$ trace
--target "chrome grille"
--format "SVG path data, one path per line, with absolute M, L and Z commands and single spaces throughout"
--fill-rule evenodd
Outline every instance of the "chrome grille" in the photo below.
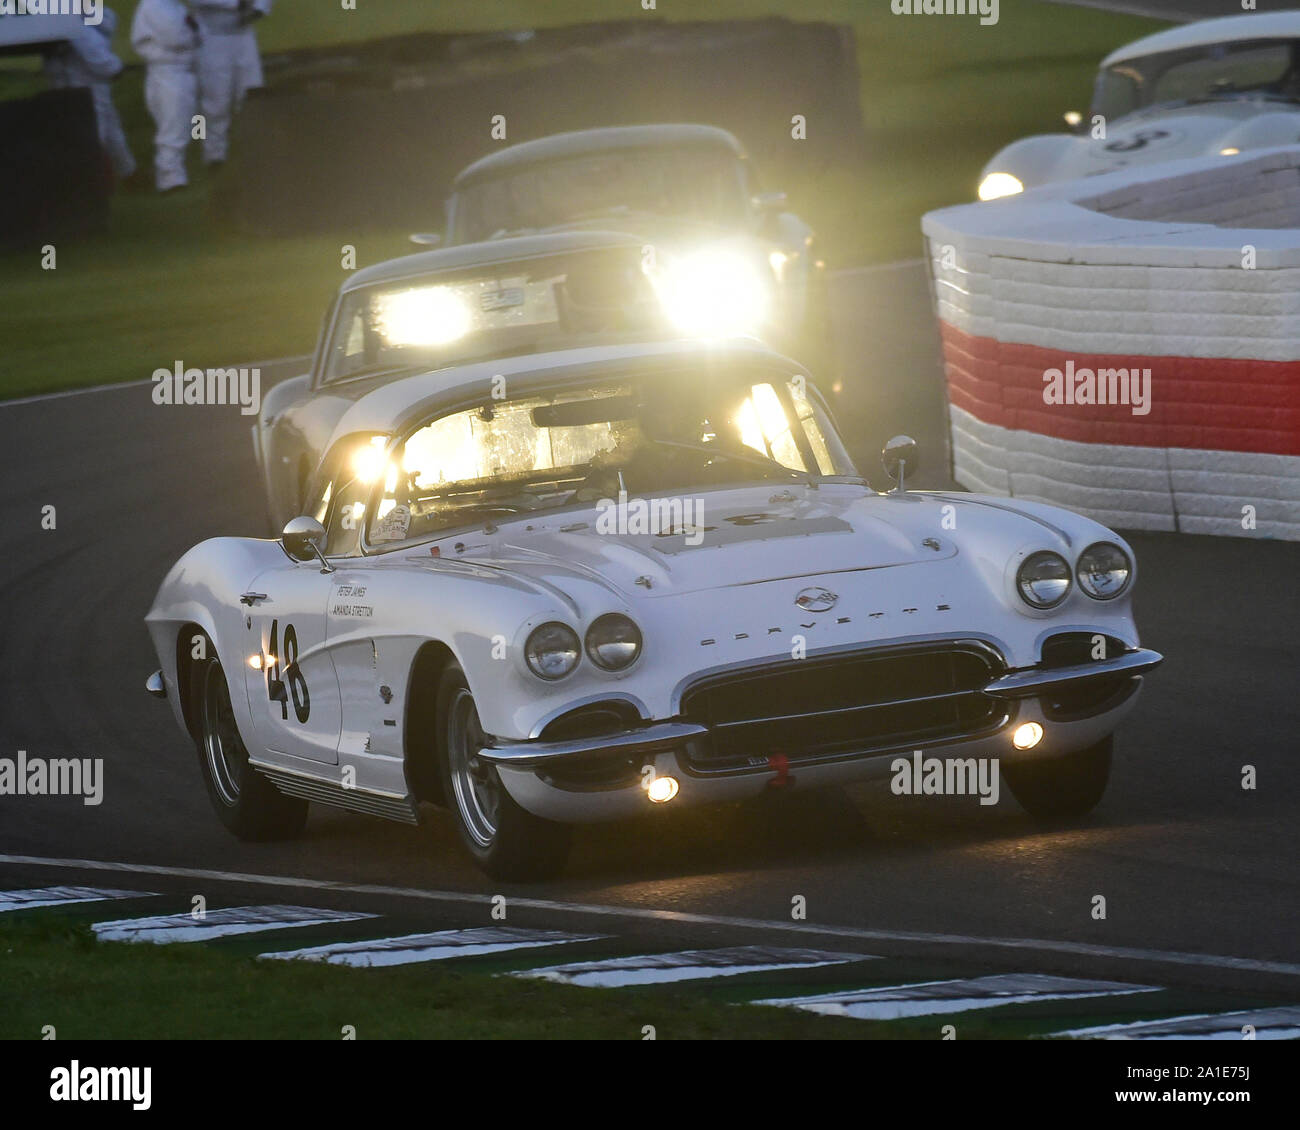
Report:
M 970 736 L 994 730 L 1006 720 L 1006 705 L 982 693 L 982 688 L 1001 671 L 1001 661 L 991 648 L 975 641 L 955 641 L 788 662 L 721 675 L 693 685 L 683 696 L 682 713 L 687 720 L 709 726 L 710 740 L 693 743 L 689 755 L 693 767 L 703 771 L 743 768 L 777 754 L 791 762 L 841 759 L 928 742 Z

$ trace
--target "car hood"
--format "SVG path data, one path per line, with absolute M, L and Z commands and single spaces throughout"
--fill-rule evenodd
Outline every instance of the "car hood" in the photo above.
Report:
M 549 232 L 572 231 L 603 231 L 614 230 L 625 233 L 673 253 L 685 253 L 701 247 L 711 246 L 723 241 L 751 241 L 754 235 L 743 228 L 635 213 L 623 217 L 613 215 L 555 225 L 541 230 Z
M 768 486 L 705 492 L 696 498 L 661 500 L 657 519 L 651 501 L 631 499 L 621 508 L 612 505 L 504 523 L 493 532 L 455 538 L 452 546 L 438 548 L 441 555 L 489 563 L 571 592 L 575 581 L 592 581 L 630 597 L 653 597 L 756 584 L 771 580 L 877 569 L 932 562 L 954 556 L 958 546 L 940 528 L 933 506 L 923 506 L 913 497 L 880 496 L 864 487 L 842 484 Z

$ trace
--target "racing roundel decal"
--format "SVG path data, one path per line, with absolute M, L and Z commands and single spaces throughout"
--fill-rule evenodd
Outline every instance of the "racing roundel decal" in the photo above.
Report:
M 1170 131 L 1158 128 L 1138 129 L 1125 137 L 1115 139 L 1102 146 L 1107 152 L 1131 152 L 1139 150 L 1153 144 L 1171 139 L 1173 135 Z

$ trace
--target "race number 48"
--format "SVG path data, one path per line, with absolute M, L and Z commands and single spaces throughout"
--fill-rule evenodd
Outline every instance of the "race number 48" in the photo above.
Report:
M 266 670 L 268 700 L 280 702 L 283 720 L 287 720 L 289 699 L 292 699 L 295 717 L 300 724 L 308 721 L 310 710 L 310 697 L 305 678 L 297 665 L 299 650 L 296 631 L 292 624 L 285 624 L 283 644 L 285 661 L 282 670 L 278 620 L 272 620 L 268 652 L 271 661 Z

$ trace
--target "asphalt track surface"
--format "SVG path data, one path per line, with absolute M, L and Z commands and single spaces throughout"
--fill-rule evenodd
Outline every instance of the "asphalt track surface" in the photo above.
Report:
M 1121 734 L 1110 790 L 1097 812 L 1074 827 L 1048 831 L 1034 825 L 1004 789 L 1000 804 L 981 808 L 973 798 L 899 798 L 881 784 L 718 810 L 656 813 L 653 821 L 580 829 L 568 870 L 556 881 L 519 888 L 482 878 L 461 852 L 448 815 L 434 810 L 418 829 L 315 806 L 303 839 L 286 844 L 241 844 L 210 813 L 194 750 L 142 684 L 156 664 L 141 620 L 164 573 L 184 549 L 209 535 L 266 533 L 245 418 L 236 409 L 155 407 L 145 385 L 0 406 L 0 569 L 4 632 L 0 689 L 0 756 L 104 758 L 105 801 L 91 808 L 76 798 L 0 797 L 0 889 L 74 883 L 262 902 L 293 901 L 395 914 L 421 929 L 485 922 L 491 895 L 520 896 L 511 923 L 564 929 L 614 927 L 647 943 L 828 945 L 973 969 L 1110 977 L 1225 991 L 1244 1002 L 1283 1004 L 1300 999 L 1296 814 L 1300 699 L 1296 692 L 1300 543 L 1134 534 L 1142 570 L 1136 608 L 1145 643 L 1167 655 Z M 834 288 L 834 319 L 848 429 L 862 452 L 907 426 L 932 457 L 922 484 L 944 485 L 943 422 L 934 330 L 923 272 L 916 263 L 840 274 Z M 142 874 L 31 862 L 38 859 L 120 863 L 149 869 Z M 57 529 L 41 530 L 42 506 L 57 506 Z M 1258 789 L 1240 788 L 1245 764 L 1256 767 Z M 791 922 L 796 895 L 806 898 L 807 922 Z M 1107 901 L 1105 921 L 1092 918 L 1093 897 Z M 263 381 L 288 376 L 293 366 L 278 366 Z

